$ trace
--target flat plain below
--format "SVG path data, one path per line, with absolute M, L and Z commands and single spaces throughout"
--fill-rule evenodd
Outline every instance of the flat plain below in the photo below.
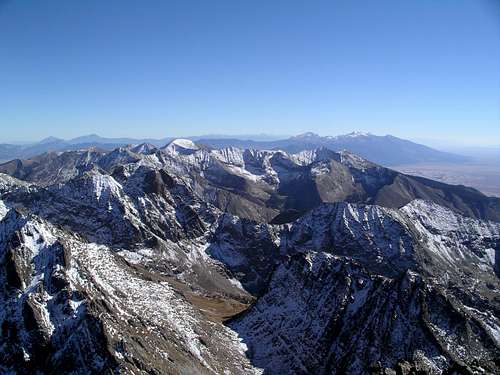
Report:
M 428 178 L 450 184 L 459 185 L 463 185 L 473 187 L 487 195 L 500 197 L 500 161 L 491 160 L 485 161 L 477 161 L 464 164 L 448 163 L 427 163 L 411 164 L 392 166 L 390 168 L 406 174 L 419 176 Z

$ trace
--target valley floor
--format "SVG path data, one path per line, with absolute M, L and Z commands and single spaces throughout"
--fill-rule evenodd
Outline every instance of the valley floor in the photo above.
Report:
M 500 164 L 492 161 L 479 161 L 467 164 L 445 163 L 427 163 L 411 164 L 392 166 L 390 168 L 406 174 L 419 176 L 450 184 L 470 186 L 478 190 L 487 195 L 500 197 Z

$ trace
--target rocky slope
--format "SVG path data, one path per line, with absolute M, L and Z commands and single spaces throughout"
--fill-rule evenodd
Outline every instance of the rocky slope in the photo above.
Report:
M 2 336 L 0 358 L 2 372 L 29 373 L 73 373 L 84 374 L 117 371 L 128 373 L 214 374 L 226 371 L 237 374 L 254 373 L 235 333 L 206 317 L 201 309 L 193 307 L 172 285 L 167 277 L 132 266 L 115 251 L 106 246 L 87 242 L 78 237 L 65 232 L 36 217 L 22 216 L 11 210 L 1 223 L 2 257 L 0 276 L 2 280 L 1 305 Z
M 495 373 L 500 371 L 500 266 L 500 223 L 477 218 L 495 218 L 495 202 L 472 190 L 413 179 L 373 164 L 350 153 L 336 153 L 323 149 L 290 155 L 282 152 L 229 149 L 213 151 L 181 139 L 159 150 L 148 145 L 120 148 L 111 152 L 83 151 L 43 156 L 43 162 L 25 163 L 7 172 L 25 181 L 0 173 L 0 327 L 0 373 L 257 374 L 412 373 Z
M 347 204 L 323 206 L 291 225 L 286 236 L 285 251 L 290 256 L 277 268 L 265 293 L 248 312 L 232 321 L 230 325 L 243 339 L 255 364 L 271 373 L 319 374 L 384 372 L 388 369 L 438 374 L 443 372 L 474 373 L 494 373 L 498 371 L 500 350 L 499 287 L 497 258 L 500 254 L 499 225 L 466 219 L 436 205 L 422 201 L 415 201 L 397 211 L 384 209 L 374 206 L 355 206 Z
M 135 169 L 139 166 L 164 170 L 167 174 L 181 181 L 203 200 L 212 204 L 224 211 L 257 221 L 283 223 L 291 221 L 323 202 L 347 201 L 353 203 L 364 203 L 399 208 L 415 199 L 430 200 L 470 217 L 500 221 L 500 198 L 488 197 L 471 188 L 444 184 L 418 177 L 408 176 L 374 164 L 346 151 L 338 153 L 323 148 L 291 154 L 282 151 L 244 150 L 235 148 L 209 149 L 199 146 L 188 140 L 175 140 L 163 148 L 157 149 L 150 145 L 128 146 L 107 153 L 93 150 L 46 154 L 24 161 L 16 160 L 0 165 L 0 172 L 43 186 L 52 185 L 57 182 L 64 183 L 91 170 L 97 170 L 119 181 L 127 178 L 128 169 Z

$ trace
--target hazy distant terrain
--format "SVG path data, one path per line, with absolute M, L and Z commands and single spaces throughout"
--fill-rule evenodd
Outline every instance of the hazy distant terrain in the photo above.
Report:
M 242 149 L 271 150 L 281 150 L 293 153 L 320 148 L 325 148 L 335 151 L 348 150 L 380 165 L 389 166 L 398 164 L 427 163 L 461 163 L 469 161 L 470 157 L 438 150 L 416 143 L 389 135 L 381 136 L 367 133 L 353 132 L 348 134 L 333 136 L 320 136 L 310 132 L 291 137 L 282 139 L 266 135 L 242 135 L 237 138 L 222 135 L 194 136 L 187 138 L 198 143 L 213 148 L 237 147 Z M 92 134 L 67 140 L 54 137 L 49 137 L 37 143 L 20 145 L 6 144 L 0 144 L 0 162 L 15 159 L 27 159 L 48 152 L 58 152 L 88 149 L 93 147 L 103 150 L 110 150 L 131 144 L 136 145 L 146 143 L 158 147 L 166 145 L 172 138 L 153 139 L 149 138 L 142 139 L 124 138 L 105 138 Z
M 231 147 L 261 149 L 277 149 L 293 152 L 305 151 L 323 147 L 336 151 L 347 150 L 354 152 L 371 161 L 405 173 L 429 178 L 446 183 L 473 187 L 488 195 L 500 196 L 500 147 L 483 148 L 468 148 L 437 150 L 417 143 L 391 136 L 378 136 L 371 134 L 354 132 L 344 135 L 323 137 L 313 133 L 307 133 L 292 137 L 282 139 L 278 136 L 260 135 L 242 135 L 237 138 L 224 135 L 193 136 L 188 138 L 198 143 L 213 148 Z M 53 137 L 49 137 L 37 143 L 25 144 L 0 144 L 0 164 L 15 159 L 28 159 L 47 152 L 60 152 L 93 148 L 104 151 L 108 151 L 131 144 L 147 143 L 160 148 L 172 140 L 168 137 L 160 139 L 106 138 L 93 134 L 68 140 Z
M 500 147 L 483 148 L 467 148 L 440 150 L 393 136 L 379 136 L 366 133 L 354 132 L 349 134 L 334 136 L 322 136 L 312 133 L 308 133 L 282 139 L 278 136 L 261 135 L 242 135 L 237 138 L 224 135 L 193 136 L 188 138 L 199 144 L 218 149 L 228 147 L 283 150 L 289 152 L 297 152 L 319 148 L 325 148 L 335 151 L 348 150 L 376 163 L 405 173 L 429 178 L 451 184 L 457 184 L 473 187 L 488 195 L 500 196 Z M 160 139 L 106 138 L 93 134 L 68 140 L 53 137 L 49 137 L 37 143 L 25 144 L 0 144 L 0 164 L 15 159 L 29 159 L 48 152 L 60 152 L 95 148 L 102 151 L 108 151 L 131 144 L 146 143 L 159 148 L 172 140 L 168 137 Z
M 500 196 L 500 164 L 493 161 L 479 161 L 475 162 L 459 164 L 453 163 L 422 163 L 402 165 L 390 167 L 396 170 L 407 174 L 420 176 L 451 184 L 468 186 L 473 187 L 488 195 Z

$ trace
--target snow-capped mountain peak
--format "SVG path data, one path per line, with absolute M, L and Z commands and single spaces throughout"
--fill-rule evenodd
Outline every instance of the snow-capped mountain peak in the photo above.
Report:
M 371 373 L 439 373 L 456 371 L 498 374 L 500 287 L 500 203 L 471 189 L 407 176 L 372 163 L 349 151 L 337 152 L 321 147 L 295 153 L 276 150 L 201 147 L 188 140 L 176 140 L 158 151 L 146 145 L 121 147 L 111 151 L 70 151 L 12 163 L 6 171 L 15 177 L 0 174 L 0 356 L 0 373 L 46 374 L 46 368 L 58 368 L 63 373 L 182 373 L 246 375 L 268 373 L 292 374 Z
M 180 147 L 184 149 L 196 150 L 200 148 L 192 141 L 188 139 L 175 139 L 166 147 L 173 146 Z
M 165 151 L 171 153 L 176 153 L 188 155 L 193 153 L 200 149 L 199 148 L 193 141 L 192 141 L 188 139 L 176 139 L 172 141 L 162 149 Z
M 354 131 L 353 132 L 342 135 L 336 136 L 339 138 L 352 138 L 369 137 L 374 135 L 368 132 Z

